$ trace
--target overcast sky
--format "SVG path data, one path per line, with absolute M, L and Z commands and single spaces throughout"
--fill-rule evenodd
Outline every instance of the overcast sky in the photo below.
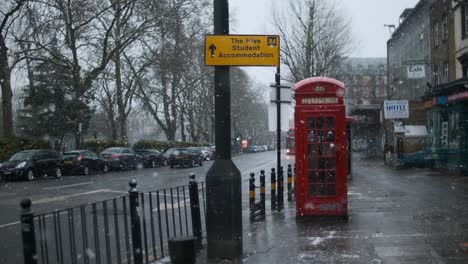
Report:
M 383 24 L 393 24 L 398 25 L 398 20 L 400 15 L 405 8 L 414 7 L 418 0 L 334 0 L 343 15 L 351 19 L 351 25 L 353 36 L 357 45 L 356 50 L 349 56 L 354 57 L 386 57 L 386 42 L 390 35 L 388 29 Z M 273 8 L 283 5 L 290 0 L 229 0 L 230 10 L 230 16 L 234 20 L 231 24 L 231 34 L 276 34 L 275 30 L 272 24 L 271 14 Z M 273 81 L 275 69 L 271 68 L 254 68 L 246 68 L 255 81 L 261 83 L 267 83 Z

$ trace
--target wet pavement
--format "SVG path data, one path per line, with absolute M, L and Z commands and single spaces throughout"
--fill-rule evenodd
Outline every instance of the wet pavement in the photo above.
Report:
M 285 202 L 285 211 L 272 213 L 267 202 L 267 215 L 265 220 L 250 223 L 248 219 L 247 192 L 243 194 L 244 255 L 241 263 L 391 263 L 468 263 L 468 177 L 457 176 L 423 169 L 412 169 L 396 170 L 384 166 L 381 160 L 370 161 L 361 159 L 355 154 L 354 165 L 354 177 L 349 183 L 349 220 L 330 219 L 324 220 L 296 219 L 294 202 Z M 206 249 L 199 253 L 197 263 L 206 263 Z

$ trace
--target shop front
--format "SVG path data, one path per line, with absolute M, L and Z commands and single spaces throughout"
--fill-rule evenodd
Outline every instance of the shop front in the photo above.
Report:
M 435 167 L 442 168 L 446 168 L 468 176 L 468 85 L 463 82 L 456 81 L 446 85 L 432 93 L 433 97 L 428 99 L 426 105 L 430 106 L 427 115 L 428 139 L 428 144 L 435 162 Z

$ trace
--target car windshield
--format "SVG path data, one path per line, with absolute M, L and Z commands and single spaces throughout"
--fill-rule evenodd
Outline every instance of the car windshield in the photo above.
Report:
M 10 161 L 21 161 L 30 160 L 33 156 L 35 152 L 19 152 L 15 154 L 10 158 Z
M 66 152 L 68 153 L 64 153 L 63 156 L 66 157 L 77 156 L 81 154 L 81 152 Z
M 112 153 L 121 153 L 123 149 L 121 148 L 109 148 L 102 152 L 103 154 Z

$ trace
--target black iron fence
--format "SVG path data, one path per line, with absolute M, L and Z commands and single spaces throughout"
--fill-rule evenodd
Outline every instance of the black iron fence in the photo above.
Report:
M 47 213 L 34 215 L 31 211 L 31 201 L 27 199 L 23 200 L 21 204 L 23 208 L 21 222 L 25 263 L 64 263 L 79 264 L 104 263 L 108 264 L 121 263 L 149 263 L 162 258 L 168 255 L 168 241 L 170 237 L 189 236 L 197 237 L 197 243 L 201 244 L 206 214 L 204 183 L 197 183 L 192 174 L 189 185 L 163 189 L 147 192 L 138 192 L 136 180 L 131 181 L 129 194 L 112 199 Z

